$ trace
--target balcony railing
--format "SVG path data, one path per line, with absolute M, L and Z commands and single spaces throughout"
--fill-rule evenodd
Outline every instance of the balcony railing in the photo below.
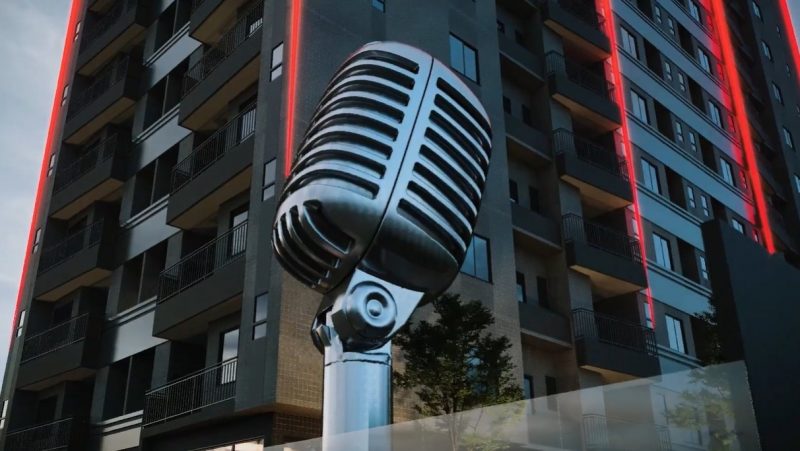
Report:
M 95 76 L 93 81 L 70 101 L 70 105 L 67 117 L 69 119 L 104 94 L 113 86 L 125 79 L 128 71 L 130 57 L 126 54 L 115 60 L 103 69 Z
M 631 237 L 626 234 L 604 226 L 588 221 L 577 215 L 573 214 L 567 214 L 562 217 L 562 229 L 563 237 L 565 242 L 574 241 L 581 242 L 619 256 L 637 263 L 642 262 L 638 239 Z
M 138 0 L 120 0 L 114 2 L 112 6 L 108 11 L 86 30 L 83 39 L 83 43 L 88 43 L 90 43 L 109 29 L 118 21 L 125 11 L 129 11 L 137 5 Z M 86 49 L 86 45 L 83 44 L 81 50 Z
M 142 424 L 146 426 L 166 421 L 181 416 L 187 415 L 212 405 L 234 398 L 236 390 L 237 359 L 234 358 L 185 376 L 166 385 L 149 391 L 145 395 L 145 399 Z
M 245 255 L 247 236 L 247 221 L 233 228 L 224 234 L 199 248 L 183 258 L 177 263 L 161 272 L 159 279 L 159 289 L 158 302 L 161 302 L 181 292 L 195 284 L 213 275 L 218 270 L 230 263 L 241 258 Z
M 58 171 L 55 178 L 53 191 L 56 193 L 68 186 L 102 163 L 113 157 L 119 143 L 119 139 L 117 134 L 113 134 L 90 148 L 74 161 L 65 166 Z
M 86 338 L 87 328 L 89 317 L 87 313 L 55 326 L 49 329 L 27 338 L 24 342 L 21 361 L 25 362 L 57 350 Z
M 256 118 L 256 105 L 252 104 L 244 109 L 239 115 L 217 131 L 193 150 L 191 154 L 185 158 L 173 168 L 171 176 L 171 192 L 174 193 L 200 174 L 223 156 L 229 150 L 241 143 L 255 132 Z
M 583 22 L 599 30 L 603 30 L 604 18 L 597 13 L 597 11 L 593 0 L 557 0 L 556 3 L 564 10 L 568 12 Z
M 564 76 L 571 81 L 599 96 L 607 100 L 613 99 L 614 88 L 612 84 L 608 83 L 603 76 L 597 74 L 576 63 L 565 58 L 562 54 L 555 52 L 549 52 L 546 56 L 546 76 L 559 75 Z
M 39 265 L 39 273 L 42 273 L 63 262 L 75 254 L 99 242 L 102 236 L 103 228 L 103 221 L 101 220 L 89 225 L 78 231 L 71 234 L 57 244 L 43 250 Z
M 555 154 L 558 155 L 563 153 L 575 155 L 579 159 L 586 162 L 622 178 L 628 181 L 628 172 L 626 162 L 619 157 L 615 152 L 576 135 L 565 129 L 559 129 L 554 132 L 552 142 Z
M 51 450 L 66 448 L 69 444 L 74 419 L 64 419 L 49 423 L 15 431 L 10 431 L 7 435 L 5 443 L 5 450 L 10 451 Z
M 587 339 L 606 343 L 644 353 L 654 356 L 658 355 L 656 340 L 653 330 L 642 325 L 586 309 L 576 309 L 572 311 L 573 327 L 573 334 L 576 339 Z
M 240 46 L 257 32 L 263 26 L 263 1 L 259 0 L 256 4 L 245 13 L 228 32 L 224 34 L 220 40 L 206 51 L 198 62 L 188 69 L 183 79 L 183 92 L 184 96 L 208 76 Z
M 668 427 L 661 425 L 634 422 L 605 416 L 598 414 L 584 414 L 582 422 L 585 449 L 598 449 L 603 450 L 610 449 L 632 451 L 639 449 L 644 445 L 653 446 L 652 449 L 659 451 L 673 450 Z

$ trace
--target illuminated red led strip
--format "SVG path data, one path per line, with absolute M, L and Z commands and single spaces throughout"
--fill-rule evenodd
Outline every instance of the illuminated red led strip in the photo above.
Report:
M 745 102 L 734 49 L 724 5 L 723 0 L 711 0 L 714 19 L 718 33 L 723 60 L 723 65 L 730 85 L 731 97 L 736 118 L 753 193 L 756 206 L 756 210 L 761 226 L 765 246 L 770 254 L 775 252 L 774 238 L 770 226 L 767 207 L 762 186 L 761 176 L 759 171 Z
M 286 103 L 286 122 L 284 160 L 284 176 L 288 176 L 291 169 L 294 152 L 295 118 L 297 91 L 298 61 L 300 32 L 302 11 L 302 0 L 291 0 L 290 13 L 290 23 L 288 51 L 287 88 L 286 94 L 287 98 Z
M 642 264 L 648 285 L 645 290 L 652 326 L 656 328 L 656 319 L 652 294 L 649 283 L 646 248 L 643 232 L 643 222 L 640 210 L 636 177 L 633 148 L 630 139 L 627 115 L 626 101 L 617 42 L 615 19 L 611 5 L 611 0 L 598 0 L 596 7 L 600 16 L 604 18 L 606 27 L 605 31 L 611 43 L 611 55 L 609 59 L 611 76 L 615 89 L 616 102 L 621 114 L 621 126 L 619 130 L 621 140 L 624 150 L 629 179 L 633 200 L 632 207 L 634 220 L 638 229 L 637 234 Z
M 41 205 L 46 184 L 50 156 L 58 149 L 58 142 L 55 138 L 60 136 L 63 116 L 61 103 L 63 90 L 68 82 L 75 43 L 74 34 L 79 17 L 83 7 L 83 0 L 73 0 L 70 9 L 61 60 L 51 112 L 49 126 L 46 139 L 37 187 L 27 245 L 25 251 L 17 298 L 14 311 L 11 345 L 13 345 L 13 339 L 19 321 L 18 314 L 23 300 L 24 290 L 29 269 L 33 241 L 41 213 Z
M 785 32 L 788 40 L 788 47 L 790 48 L 795 65 L 795 74 L 800 82 L 800 49 L 798 49 L 798 43 L 790 11 L 787 0 L 778 0 L 780 11 L 784 25 Z

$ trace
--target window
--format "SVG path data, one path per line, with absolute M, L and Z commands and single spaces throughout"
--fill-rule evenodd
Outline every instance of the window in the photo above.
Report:
M 667 19 L 667 22 L 668 28 L 670 35 L 672 35 L 674 37 L 676 33 L 674 20 L 671 17 Z
M 244 442 L 230 443 L 222 445 L 218 445 L 211 448 L 206 448 L 195 450 L 196 451 L 260 451 L 264 449 L 264 440 L 259 438 L 250 440 Z M 297 441 L 300 439 L 289 438 L 286 440 L 290 442 Z
M 505 34 L 505 25 L 502 21 L 498 20 L 497 21 L 497 31 L 501 33 Z
M 662 23 L 662 15 L 661 8 L 658 6 L 654 6 L 654 13 L 655 21 L 660 24 Z
M 266 322 L 267 318 L 268 297 L 268 293 L 263 293 L 255 297 L 253 328 L 253 334 L 252 336 L 253 340 L 266 336 L 267 328 Z
M 41 242 L 42 234 L 42 229 L 38 228 L 35 233 L 34 241 L 33 245 L 32 252 L 35 253 L 39 250 Z
M 536 212 L 541 213 L 541 209 L 539 191 L 536 187 L 529 186 L 529 206 L 530 210 Z
M 783 130 L 784 141 L 787 146 L 792 149 L 796 148 L 795 147 L 792 134 L 791 133 L 788 129 L 784 127 Z
M 695 194 L 694 191 L 693 187 L 689 186 L 687 186 L 687 203 L 689 208 L 696 208 Z
M 684 137 L 682 124 L 676 120 L 675 125 L 675 129 L 676 141 L 681 145 L 684 141 Z
M 625 27 L 620 27 L 621 34 L 622 46 L 625 51 L 636 59 L 639 59 L 638 50 L 636 36 Z
M 478 73 L 478 67 L 477 54 L 476 50 L 454 35 L 450 34 L 450 63 L 453 69 L 460 73 L 469 79 L 477 83 L 479 82 Z
M 661 194 L 657 167 L 645 159 L 643 157 L 641 160 L 641 164 L 643 180 L 644 185 L 652 191 L 658 194 Z
M 155 26 L 155 37 L 154 48 L 158 49 L 168 42 L 172 37 L 188 23 L 192 7 L 192 0 L 177 0 L 161 13 L 157 19 Z
M 238 350 L 239 330 L 238 327 L 222 333 L 219 340 L 219 362 L 226 362 L 237 357 L 238 357 Z M 224 384 L 236 381 L 236 366 L 230 364 L 228 365 L 221 365 L 219 369 L 219 383 Z
M 642 306 L 643 304 L 643 309 L 646 327 L 653 329 L 653 320 L 652 313 L 649 302 L 646 300 L 644 300 Z
M 525 279 L 524 274 L 520 272 L 516 272 L 516 300 L 521 303 L 526 302 L 526 296 Z
M 708 73 L 711 73 L 711 65 L 709 57 L 707 53 L 702 49 L 698 48 L 697 53 L 698 61 L 703 69 Z
M 678 77 L 680 89 L 683 92 L 685 92 L 687 88 L 686 87 L 686 79 L 684 75 L 684 74 L 679 72 L 678 75 Z
M 761 239 L 759 231 L 755 227 L 752 229 L 753 237 L 754 241 L 757 243 L 761 243 Z
M 82 28 L 82 21 L 78 21 L 75 26 L 74 30 L 73 41 L 77 41 L 78 37 L 79 38 Z
M 762 51 L 764 55 L 768 60 L 772 61 L 773 57 L 770 46 L 764 41 L 762 39 L 761 43 Z
M 545 277 L 537 276 L 536 280 L 537 282 L 537 292 L 539 305 L 546 308 L 549 308 L 549 286 L 548 279 Z
M 51 154 L 48 165 L 48 171 L 47 176 L 49 177 L 53 175 L 55 167 L 56 155 L 57 154 Z
M 758 19 L 763 21 L 763 18 L 760 6 L 754 1 L 751 2 L 754 15 L 758 18 Z
M 631 98 L 632 102 L 633 114 L 635 117 L 648 124 L 649 124 L 649 117 L 646 100 L 640 94 L 633 90 L 631 90 Z
M 488 240 L 478 235 L 474 235 L 470 244 L 467 250 L 465 259 L 460 271 L 466 274 L 488 282 L 491 276 L 490 265 L 489 244 Z
M 720 169 L 722 177 L 728 185 L 735 186 L 732 173 L 732 167 L 730 163 L 724 159 L 720 157 Z
M 25 310 L 21 310 L 19 314 L 19 318 L 17 323 L 16 332 L 16 337 L 20 337 L 21 336 L 23 331 L 23 327 L 25 323 L 26 316 L 26 312 Z
M 509 180 L 509 198 L 512 203 L 517 204 L 519 203 L 518 191 L 518 187 L 516 182 L 512 180 Z
M 668 62 L 664 62 L 664 75 L 666 80 L 671 81 L 673 80 L 672 69 L 672 65 Z
M 744 234 L 744 224 L 740 221 L 734 218 L 732 219 L 731 220 L 731 224 L 733 228 L 733 229 L 742 234 Z
M 667 332 L 670 348 L 681 353 L 685 353 L 685 344 L 681 320 L 669 315 L 665 315 Z
M 688 7 L 690 15 L 698 22 L 702 22 L 702 20 L 699 7 L 697 3 L 693 0 L 688 0 Z
M 62 92 L 61 106 L 64 106 L 67 102 L 69 94 L 70 89 L 70 85 L 66 84 L 63 89 Z
M 272 49 L 271 56 L 270 82 L 276 79 L 282 75 L 283 55 L 284 46 L 283 42 Z
M 229 249 L 230 247 L 230 255 L 233 256 L 237 255 L 245 251 L 246 247 L 246 241 L 247 229 L 246 224 L 248 217 L 248 206 L 246 205 L 235 210 L 231 213 L 229 226 L 231 232 Z
M 796 173 L 793 177 L 794 177 L 794 181 L 796 190 L 799 194 L 800 192 L 800 175 L 799 177 Z
M 522 121 L 527 125 L 532 125 L 531 112 L 530 108 L 526 105 L 522 105 L 521 108 Z
M 276 165 L 276 159 L 273 159 L 264 164 L 264 171 L 262 183 L 262 202 L 275 196 Z
M 385 0 L 372 0 L 372 7 L 381 12 L 385 12 Z
M 663 267 L 671 270 L 673 269 L 671 256 L 670 245 L 669 241 L 665 238 L 653 232 L 653 241 L 655 252 L 655 259 L 658 264 Z
M 558 393 L 557 381 L 556 378 L 549 376 L 545 376 L 545 386 L 547 398 L 547 404 L 549 410 L 558 410 L 558 401 L 556 396 Z
M 708 281 L 709 276 L 708 273 L 706 260 L 704 256 L 699 256 L 699 267 L 701 279 L 704 281 Z
M 721 112 L 719 108 L 716 104 L 709 100 L 708 103 L 708 110 L 709 116 L 712 122 L 719 127 L 723 127 L 722 120 Z
M 697 137 L 695 133 L 690 131 L 688 134 L 689 138 L 690 146 L 691 150 L 696 153 L 697 151 Z
M 701 194 L 700 197 L 702 210 L 705 217 L 709 217 L 710 215 L 710 211 L 709 207 L 708 198 L 704 195 Z
M 533 399 L 534 395 L 533 376 L 525 374 L 523 381 L 523 389 L 524 399 Z
M 772 85 L 773 97 L 781 104 L 785 103 L 784 102 L 781 89 L 774 83 L 772 83 Z
M 506 114 L 510 114 L 511 112 L 511 101 L 509 97 L 503 96 L 502 99 L 503 105 L 503 109 Z

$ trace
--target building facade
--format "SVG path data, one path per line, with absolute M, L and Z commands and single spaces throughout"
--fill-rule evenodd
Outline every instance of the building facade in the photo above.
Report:
M 0 435 L 6 449 L 200 450 L 238 443 L 238 450 L 320 436 L 322 358 L 310 342 L 309 327 L 320 297 L 285 274 L 272 256 L 270 238 L 277 200 L 295 148 L 331 75 L 350 53 L 371 40 L 393 40 L 417 46 L 450 65 L 481 99 L 492 121 L 494 153 L 484 200 L 466 263 L 450 290 L 483 301 L 496 316 L 495 330 L 512 340 L 519 381 L 530 398 L 701 366 L 703 345 L 695 315 L 707 311 L 713 298 L 701 223 L 720 221 L 792 264 L 800 263 L 800 166 L 795 147 L 800 144 L 800 100 L 796 49 L 783 0 L 345 0 L 74 0 L 54 111 L 3 391 Z M 586 396 L 564 409 L 579 409 L 587 420 L 571 447 L 593 448 L 594 430 L 621 421 L 661 424 L 657 437 L 677 449 L 709 446 L 708 433 L 670 429 L 664 411 L 675 395 L 652 390 L 641 398 L 647 418 L 617 418 L 613 399 Z M 414 417 L 408 394 L 395 393 L 395 421 Z M 372 65 L 393 64 L 376 57 Z

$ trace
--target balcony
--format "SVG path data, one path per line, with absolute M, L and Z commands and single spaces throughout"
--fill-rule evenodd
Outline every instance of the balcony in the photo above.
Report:
M 77 419 L 68 418 L 55 421 L 50 423 L 14 431 L 9 431 L 6 437 L 4 450 L 9 451 L 65 450 L 70 451 L 82 451 L 86 449 L 86 438 L 88 431 L 86 423 Z
M 39 269 L 34 290 L 34 298 L 45 301 L 55 301 L 82 286 L 90 286 L 109 276 L 114 267 L 113 258 L 114 245 L 113 234 L 113 224 L 108 221 L 99 220 L 68 236 L 53 246 L 43 249 L 39 262 Z
M 506 140 L 509 153 L 522 161 L 528 162 L 533 166 L 538 167 L 542 166 L 552 161 L 550 154 L 550 150 L 549 143 L 544 133 L 527 124 L 520 119 L 505 113 L 505 120 Z
M 560 129 L 553 132 L 552 145 L 555 154 L 557 170 L 561 179 L 575 186 L 579 189 L 584 200 L 592 209 L 600 213 L 615 210 L 631 204 L 633 199 L 626 162 L 614 151 L 582 138 L 565 129 Z
M 567 214 L 562 219 L 562 233 L 568 265 L 574 270 L 586 275 L 591 279 L 593 289 L 602 297 L 609 297 L 637 291 L 646 286 L 646 279 L 638 240 L 616 230 L 588 221 L 574 214 Z
M 69 144 L 82 144 L 104 127 L 110 123 L 119 123 L 132 111 L 138 96 L 140 68 L 132 59 L 133 55 L 123 55 L 102 70 L 87 87 L 76 93 L 70 100 L 69 109 L 64 126 L 64 141 Z
M 184 257 L 179 262 L 163 271 L 159 277 L 158 305 L 155 314 L 153 335 L 173 340 L 185 338 L 203 332 L 210 321 L 234 312 L 239 308 L 244 276 L 245 252 L 247 244 L 247 223 L 244 222 Z
M 51 216 L 58 219 L 68 219 L 89 206 L 93 203 L 104 199 L 122 187 L 125 180 L 125 169 L 126 157 L 131 144 L 129 134 L 120 132 L 113 134 L 91 147 L 75 160 L 63 166 L 59 165 L 55 178 L 50 206 Z
M 99 348 L 102 320 L 94 315 L 87 313 L 28 337 L 24 342 L 17 380 L 17 387 L 29 390 L 39 390 L 67 380 L 82 380 L 94 373 Z
M 555 99 L 570 111 L 574 118 L 593 127 L 597 128 L 597 132 L 607 132 L 618 128 L 621 123 L 620 111 L 614 99 L 614 88 L 603 76 L 593 72 L 555 52 L 551 52 L 546 55 L 546 71 L 550 93 Z
M 668 427 L 651 423 L 641 423 L 609 417 L 597 414 L 585 414 L 582 419 L 582 426 L 585 449 L 590 450 L 631 450 L 650 449 L 656 451 L 669 451 L 674 449 L 672 444 Z
M 184 95 L 180 108 L 180 123 L 185 127 L 195 130 L 220 113 L 232 101 L 251 85 L 257 82 L 259 75 L 262 27 L 263 23 L 263 2 L 259 2 L 243 14 L 231 29 L 227 31 L 215 45 L 205 51 L 201 59 L 188 69 L 184 77 L 183 88 Z
M 194 38 L 204 43 L 210 44 L 218 41 L 221 35 L 224 31 L 226 25 L 235 21 L 237 12 L 251 0 L 193 0 L 190 22 L 189 34 Z
M 237 359 L 231 359 L 180 378 L 161 387 L 148 391 L 145 395 L 142 423 L 144 435 L 150 436 L 191 423 L 206 421 L 222 414 L 232 413 L 236 389 L 237 367 Z
M 83 35 L 77 61 L 78 73 L 85 75 L 92 74 L 109 61 L 117 54 L 132 46 L 132 43 L 143 39 L 148 25 L 147 8 L 143 7 L 147 2 L 136 0 L 120 0 L 113 3 L 108 11 L 93 22 L 89 22 Z
M 774 206 L 770 206 L 768 209 L 769 226 L 775 235 L 775 236 L 783 245 L 785 250 L 797 251 L 797 244 L 795 240 L 795 235 L 789 232 L 791 229 L 787 223 L 785 217 Z
M 553 311 L 538 305 L 535 301 L 529 302 L 518 302 L 518 309 L 521 332 L 540 346 L 545 346 L 569 347 L 571 342 L 570 322 L 567 318 Z
M 194 149 L 191 154 L 178 163 L 172 171 L 170 200 L 167 211 L 167 223 L 187 230 L 213 214 L 224 201 L 245 190 L 250 186 L 256 117 L 256 105 L 251 105 Z
M 539 213 L 523 207 L 515 203 L 511 203 L 511 207 L 512 223 L 516 237 L 516 241 L 535 250 L 547 253 L 554 253 L 561 249 L 560 243 L 561 243 L 559 227 L 555 221 Z
M 657 345 L 653 330 L 639 324 L 622 320 L 612 316 L 585 309 L 577 309 L 572 312 L 573 335 L 578 363 L 581 367 L 598 372 L 640 378 L 654 376 L 660 374 Z
M 611 44 L 604 30 L 606 21 L 598 15 L 594 0 L 542 0 L 543 19 L 546 25 L 562 37 L 566 46 L 574 48 L 591 60 L 598 61 L 609 57 L 611 52 Z
M 536 54 L 517 42 L 498 31 L 498 39 L 500 54 L 501 69 L 503 74 L 514 80 L 519 84 L 525 86 L 543 83 L 544 79 L 542 69 L 542 63 L 540 59 Z

